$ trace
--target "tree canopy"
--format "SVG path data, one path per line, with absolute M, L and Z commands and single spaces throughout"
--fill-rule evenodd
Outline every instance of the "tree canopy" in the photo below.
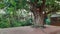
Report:
M 29 3 L 28 2 L 32 3 L 32 4 L 37 0 L 0 0 L 0 8 L 2 9 L 6 8 L 5 9 L 15 10 L 22 9 L 27 9 L 27 11 L 30 7 Z M 50 11 L 55 9 L 56 11 L 59 10 L 60 10 L 60 0 L 46 0 L 45 4 L 46 6 L 46 10 L 49 10 Z M 42 0 L 38 0 L 37 6 L 40 6 L 42 4 Z
M 42 23 L 49 13 L 50 15 L 51 13 L 60 11 L 60 0 L 0 0 L 0 9 L 4 9 L 7 13 L 11 15 L 12 14 L 14 14 L 16 17 L 16 13 L 19 9 L 22 10 L 31 11 L 34 15 L 34 17 L 35 19 L 34 18 L 35 22 L 38 22 L 35 24 L 39 23 L 38 24 L 42 25 Z M 43 13 L 44 11 L 44 15 Z M 40 22 L 41 22 L 41 23 L 40 24 Z

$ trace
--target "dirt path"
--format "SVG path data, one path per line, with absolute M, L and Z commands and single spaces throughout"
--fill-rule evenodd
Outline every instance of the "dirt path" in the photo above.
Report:
M 39 28 L 33 28 L 30 26 L 24 26 L 26 27 L 22 27 L 10 28 L 0 29 L 0 34 L 56 34 L 60 32 L 60 27 L 50 26 L 46 27 L 48 28 L 43 29 L 43 31 Z

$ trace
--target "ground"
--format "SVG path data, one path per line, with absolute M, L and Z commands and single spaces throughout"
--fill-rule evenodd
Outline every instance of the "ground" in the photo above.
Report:
M 9 28 L 0 29 L 0 34 L 60 34 L 60 27 L 56 26 L 48 26 L 47 24 L 46 28 L 42 29 L 43 28 L 33 28 L 30 26 L 19 27 Z

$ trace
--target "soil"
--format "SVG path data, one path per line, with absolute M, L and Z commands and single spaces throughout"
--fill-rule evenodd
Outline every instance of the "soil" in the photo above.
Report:
M 0 34 L 60 34 L 60 26 L 56 26 L 46 25 L 45 24 L 46 28 L 33 28 L 30 26 L 19 27 L 9 28 L 0 29 Z

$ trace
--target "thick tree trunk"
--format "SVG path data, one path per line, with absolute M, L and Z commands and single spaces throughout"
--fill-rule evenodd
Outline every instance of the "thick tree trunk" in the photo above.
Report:
M 37 27 L 44 26 L 44 15 L 39 13 L 40 12 L 35 12 L 34 15 L 34 26 Z
M 44 26 L 44 16 L 43 12 L 45 8 L 45 4 L 46 0 L 42 0 L 43 2 L 41 5 L 41 6 L 36 5 L 38 4 L 38 0 L 37 0 L 33 3 L 30 3 L 31 7 L 30 6 L 31 11 L 34 15 L 34 26 L 40 26 L 38 27 L 43 26 Z

